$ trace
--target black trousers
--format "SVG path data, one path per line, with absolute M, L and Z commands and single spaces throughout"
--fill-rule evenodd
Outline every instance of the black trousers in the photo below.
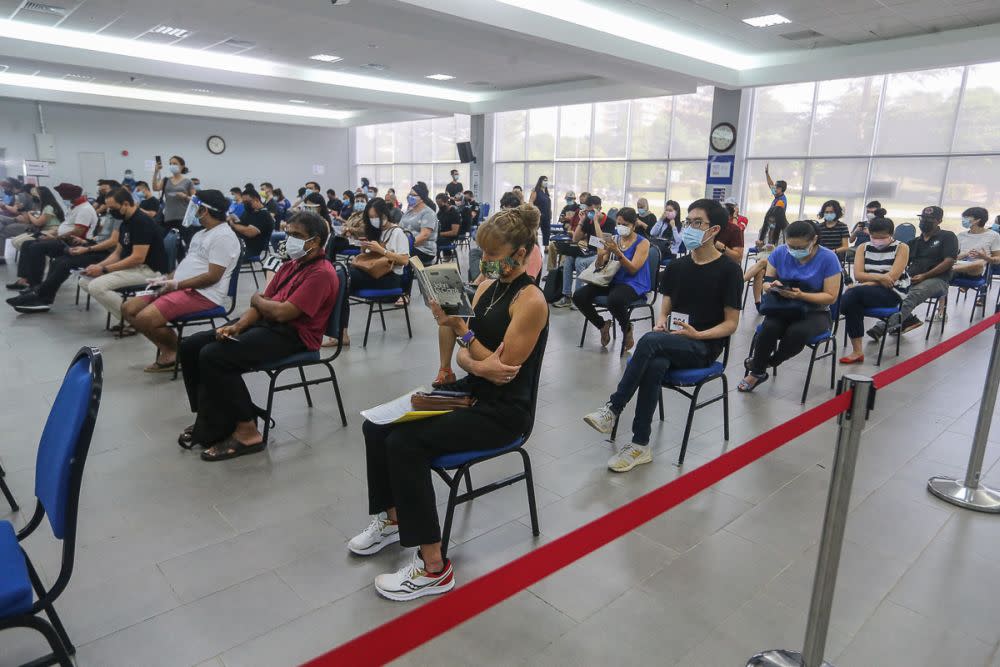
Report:
M 40 299 L 48 303 L 52 303 L 59 288 L 71 276 L 71 270 L 83 268 L 100 262 L 110 255 L 110 251 L 100 251 L 98 252 L 90 252 L 78 255 L 64 254 L 53 260 L 49 265 L 48 274 L 37 288 L 37 293 Z
M 547 219 L 541 219 L 540 226 L 543 240 L 542 245 L 543 250 L 547 248 L 549 244 L 551 235 L 551 218 Z
M 760 332 L 757 336 L 751 366 L 753 372 L 759 374 L 766 372 L 767 366 L 777 366 L 800 353 L 810 339 L 830 329 L 832 325 L 829 311 L 810 311 L 804 316 L 766 316 L 761 326 Z
M 609 286 L 597 286 L 586 282 L 574 292 L 572 299 L 577 308 L 594 327 L 601 328 L 606 321 L 597 312 L 597 308 L 594 304 L 595 297 L 607 296 L 608 310 L 624 332 L 630 328 L 628 305 L 637 300 L 639 296 L 632 287 L 622 284 L 613 284 Z
M 376 279 L 364 271 L 353 266 L 349 268 L 351 287 L 351 291 L 356 294 L 358 290 L 369 289 L 392 289 L 399 288 L 402 283 L 402 276 L 392 272 L 380 278 Z M 342 322 L 342 328 L 347 329 L 350 318 L 350 308 L 348 308 L 347 313 Z
M 401 546 L 410 547 L 440 542 L 441 537 L 430 463 L 436 457 L 448 453 L 501 448 L 510 444 L 525 432 L 530 416 L 519 408 L 491 401 L 428 419 L 400 424 L 377 425 L 367 421 L 362 424 L 366 447 L 369 513 L 374 515 L 393 507 L 397 510 Z
M 27 280 L 29 285 L 36 286 L 42 282 L 44 275 L 46 258 L 56 258 L 64 255 L 69 245 L 58 239 L 36 239 L 25 242 L 20 249 L 17 271 L 18 277 Z
M 294 329 L 288 325 L 269 322 L 252 326 L 238 336 L 239 341 L 217 341 L 213 330 L 200 332 L 184 338 L 180 346 L 179 357 L 191 409 L 197 415 L 193 437 L 195 442 L 215 443 L 231 435 L 239 422 L 253 421 L 259 414 L 253 403 L 242 375 L 259 367 L 266 362 L 273 362 L 306 350 Z

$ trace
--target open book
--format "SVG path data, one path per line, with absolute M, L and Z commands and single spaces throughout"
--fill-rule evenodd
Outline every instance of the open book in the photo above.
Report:
M 410 262 L 425 302 L 429 306 L 432 301 L 436 301 L 447 315 L 469 318 L 474 317 L 474 312 L 465 289 L 465 285 L 455 263 L 440 264 L 424 267 L 419 258 L 411 257 Z
M 416 411 L 412 410 L 411 396 L 415 393 L 428 391 L 426 387 L 420 386 L 389 402 L 364 410 L 360 414 L 367 420 L 375 424 L 382 425 L 419 420 L 447 413 L 452 410 L 424 411 Z

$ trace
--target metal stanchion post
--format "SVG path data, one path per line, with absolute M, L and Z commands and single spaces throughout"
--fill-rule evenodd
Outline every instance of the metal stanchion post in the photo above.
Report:
M 941 477 L 931 477 L 928 482 L 928 491 L 942 500 L 964 508 L 991 513 L 1000 513 L 1000 491 L 983 485 L 980 480 L 986 447 L 1000 382 L 1000 323 L 995 328 L 995 333 L 975 430 L 972 449 L 964 482 L 956 479 Z
M 820 544 L 806 629 L 804 648 L 801 653 L 785 649 L 769 650 L 753 656 L 747 663 L 747 667 L 832 667 L 823 659 L 845 529 L 861 434 L 874 398 L 873 380 L 869 377 L 857 375 L 845 375 L 841 380 L 839 391 L 854 390 L 850 410 L 839 417 L 839 432 Z

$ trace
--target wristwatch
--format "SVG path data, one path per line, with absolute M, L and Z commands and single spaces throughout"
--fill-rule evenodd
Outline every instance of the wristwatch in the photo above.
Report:
M 468 349 L 475 338 L 475 332 L 469 329 L 465 334 L 461 336 L 456 338 L 456 341 L 459 346 L 463 348 Z
M 108 273 L 108 269 L 107 266 L 102 266 L 101 268 L 102 274 L 106 274 Z

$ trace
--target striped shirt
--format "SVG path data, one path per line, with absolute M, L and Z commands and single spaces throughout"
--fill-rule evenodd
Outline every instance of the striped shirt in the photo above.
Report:
M 834 226 L 830 227 L 823 220 L 816 224 L 818 235 L 818 241 L 819 245 L 834 251 L 841 247 L 844 239 L 849 237 L 849 229 L 847 225 L 841 221 L 837 221 Z
M 864 272 L 874 274 L 887 274 L 893 266 L 898 249 L 901 245 L 899 241 L 894 240 L 889 245 L 880 249 L 875 247 L 870 243 L 866 243 L 864 247 Z M 894 284 L 892 289 L 901 299 L 905 297 L 909 290 L 911 282 L 910 277 L 905 269 Z

